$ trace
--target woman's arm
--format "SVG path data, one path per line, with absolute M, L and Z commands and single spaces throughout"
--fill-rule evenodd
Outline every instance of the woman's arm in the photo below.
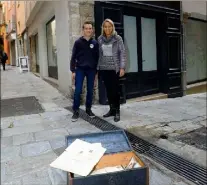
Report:
M 100 38 L 98 38 L 98 42 L 99 52 L 98 50 L 99 54 L 98 56 L 100 57 L 98 59 L 97 70 L 99 70 L 100 63 L 102 51 L 101 53 L 101 45 Z
M 126 54 L 126 52 L 122 37 L 120 36 L 118 36 L 118 47 L 119 45 L 118 49 L 119 47 L 120 59 L 120 69 L 124 69 L 125 71 L 127 59 Z

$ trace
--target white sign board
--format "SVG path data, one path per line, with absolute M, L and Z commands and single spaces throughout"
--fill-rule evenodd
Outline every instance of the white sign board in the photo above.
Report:
M 24 57 L 19 57 L 19 62 L 20 72 L 27 71 L 29 71 L 29 65 L 28 60 L 28 56 L 22 56 Z

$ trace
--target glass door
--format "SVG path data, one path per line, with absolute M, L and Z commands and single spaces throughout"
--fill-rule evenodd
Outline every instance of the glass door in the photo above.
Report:
M 145 71 L 156 71 L 157 69 L 157 54 L 156 35 L 156 19 L 154 18 L 149 18 L 141 17 L 141 25 L 142 43 L 142 70 Z
M 156 15 L 151 15 L 151 13 L 146 11 L 138 11 L 137 9 L 129 8 L 125 8 L 123 17 L 124 31 L 124 41 L 127 53 L 127 57 L 128 61 L 126 71 L 126 90 L 127 98 L 131 98 L 135 97 L 142 96 L 159 92 L 158 63 L 157 50 L 158 52 L 157 41 L 158 43 L 157 24 L 157 20 Z

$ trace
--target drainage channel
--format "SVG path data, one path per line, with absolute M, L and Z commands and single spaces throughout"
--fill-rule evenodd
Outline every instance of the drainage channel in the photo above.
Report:
M 180 175 L 194 183 L 198 185 L 206 185 L 207 183 L 207 170 L 204 168 L 199 166 L 176 155 L 146 141 L 125 130 L 125 131 L 134 150 L 139 153 L 147 156 L 159 163 L 170 170 Z M 84 110 L 80 110 L 80 117 L 86 121 L 93 125 L 97 128 L 103 131 L 119 130 L 122 128 L 117 127 L 110 123 L 98 117 L 92 118 L 88 117 Z M 66 107 L 67 110 L 72 111 L 72 107 Z

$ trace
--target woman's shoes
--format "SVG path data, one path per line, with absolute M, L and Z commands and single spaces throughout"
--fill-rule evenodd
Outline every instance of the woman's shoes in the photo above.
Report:
M 102 116 L 105 118 L 110 117 L 115 115 L 115 111 L 112 109 L 110 109 L 109 112 Z
M 116 122 L 120 121 L 120 110 L 118 109 L 113 109 L 110 105 L 110 109 L 109 112 L 102 116 L 105 118 L 109 117 L 114 116 L 114 121 Z
M 110 107 L 110 108 L 109 112 L 102 116 L 105 118 L 110 117 L 115 115 L 115 110 L 111 104 Z
M 116 109 L 115 115 L 114 118 L 115 123 L 116 122 L 120 121 L 120 110 Z

